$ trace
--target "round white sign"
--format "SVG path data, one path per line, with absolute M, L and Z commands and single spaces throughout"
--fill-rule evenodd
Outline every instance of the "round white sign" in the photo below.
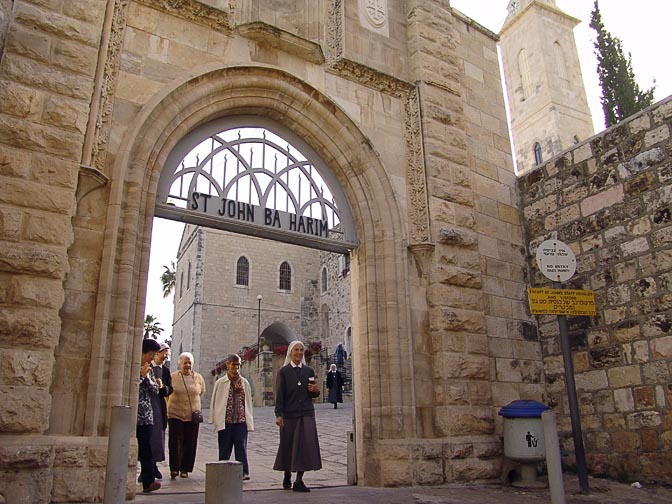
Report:
M 546 240 L 539 245 L 536 254 L 536 258 L 538 266 L 543 275 L 552 281 L 561 282 L 569 280 L 574 274 L 576 270 L 576 260 L 575 255 L 569 246 L 564 243 L 557 240 Z

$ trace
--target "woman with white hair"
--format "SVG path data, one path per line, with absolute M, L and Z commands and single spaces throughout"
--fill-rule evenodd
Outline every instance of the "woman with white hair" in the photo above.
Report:
M 289 344 L 284 364 L 277 375 L 275 408 L 276 424 L 280 429 L 280 442 L 273 469 L 284 472 L 283 489 L 292 489 L 296 492 L 310 492 L 309 488 L 303 483 L 304 471 L 318 470 L 322 467 L 317 429 L 312 398 L 319 396 L 320 390 L 315 381 L 315 371 L 307 366 L 304 357 L 304 345 L 299 341 L 294 341 Z M 297 473 L 293 488 L 291 481 L 291 472 Z
M 179 370 L 171 374 L 173 392 L 169 397 L 167 410 L 169 433 L 169 462 L 171 479 L 175 479 L 178 475 L 183 478 L 188 477 L 188 473 L 193 472 L 197 447 L 199 428 L 199 422 L 195 421 L 193 415 L 195 411 L 201 412 L 201 397 L 205 392 L 205 382 L 202 376 L 192 369 L 194 360 L 193 355 L 188 352 L 184 352 L 179 356 L 178 365 Z

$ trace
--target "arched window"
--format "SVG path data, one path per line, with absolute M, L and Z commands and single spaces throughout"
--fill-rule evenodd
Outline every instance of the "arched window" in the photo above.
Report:
M 188 264 L 187 283 L 187 289 L 188 291 L 190 287 L 191 269 L 191 264 L 190 260 Z
M 518 55 L 518 64 L 521 83 L 523 95 L 523 100 L 529 98 L 532 94 L 533 90 L 531 76 L 530 74 L 528 58 L 526 50 L 522 49 Z
M 542 151 L 541 146 L 539 142 L 534 143 L 534 153 L 535 163 L 536 165 L 540 165 L 543 161 Z
M 236 273 L 236 285 L 243 286 L 249 286 L 249 262 L 247 258 L 242 256 L 237 260 Z
M 349 254 L 343 254 L 339 256 L 339 272 L 342 277 L 345 278 L 348 274 L 350 267 L 350 258 Z
M 321 314 L 320 318 L 321 326 L 321 334 L 320 334 L 322 341 L 329 341 L 330 327 L 329 307 L 324 303 L 321 308 Z
M 324 293 L 326 292 L 328 287 L 327 282 L 327 268 L 323 266 L 321 273 L 321 292 Z
M 291 291 L 291 268 L 289 264 L 285 261 L 280 265 L 279 274 L 279 290 Z
M 554 44 L 554 50 L 556 62 L 558 69 L 558 74 L 560 78 L 566 80 L 568 79 L 566 66 L 563 52 L 559 42 L 555 41 Z

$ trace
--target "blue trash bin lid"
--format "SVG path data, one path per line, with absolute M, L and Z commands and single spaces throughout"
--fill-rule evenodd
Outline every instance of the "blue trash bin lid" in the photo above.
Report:
M 541 417 L 542 412 L 551 409 L 549 406 L 534 400 L 516 400 L 505 406 L 500 409 L 498 414 L 501 416 L 511 418 L 522 418 Z

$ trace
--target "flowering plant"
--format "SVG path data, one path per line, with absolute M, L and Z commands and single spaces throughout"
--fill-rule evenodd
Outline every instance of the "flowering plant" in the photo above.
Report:
M 253 361 L 256 357 L 258 353 L 258 349 L 255 345 L 254 347 L 243 347 L 243 348 L 240 354 L 242 359 L 245 361 L 249 362 Z
M 226 363 L 226 359 L 216 362 L 215 366 L 210 372 L 212 376 L 218 376 L 224 372 L 227 368 Z
M 278 355 L 286 355 L 288 349 L 288 345 L 277 345 L 273 347 L 273 354 Z
M 322 342 L 320 341 L 315 341 L 311 342 L 307 342 L 304 354 L 307 358 L 312 356 L 320 353 L 322 349 Z

